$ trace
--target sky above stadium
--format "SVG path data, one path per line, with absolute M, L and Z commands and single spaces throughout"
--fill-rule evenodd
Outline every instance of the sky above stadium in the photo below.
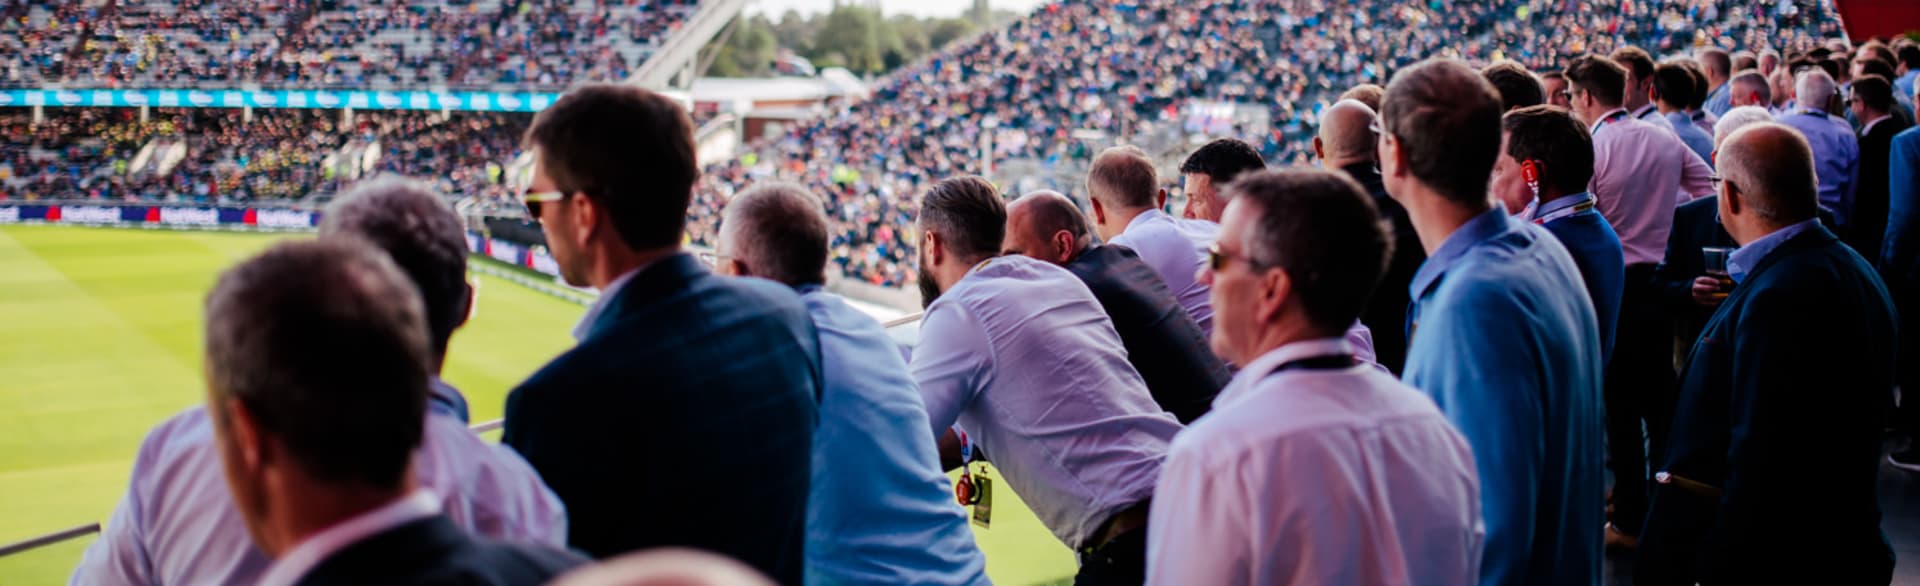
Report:
M 960 15 L 972 6 L 971 0 L 877 0 L 885 14 L 910 14 L 921 17 L 948 17 Z M 823 12 L 831 9 L 836 0 L 756 0 L 747 10 L 750 14 L 763 13 L 775 18 L 792 8 L 802 13 Z M 996 9 L 1025 13 L 1042 4 L 1046 0 L 991 0 L 990 4 Z M 868 0 L 839 0 L 844 2 L 865 4 Z

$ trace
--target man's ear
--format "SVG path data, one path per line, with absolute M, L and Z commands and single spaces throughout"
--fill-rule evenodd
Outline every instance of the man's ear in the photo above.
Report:
M 1068 230 L 1057 230 L 1051 240 L 1054 250 L 1054 258 L 1048 259 L 1057 264 L 1063 265 L 1071 261 L 1074 254 L 1074 246 L 1076 239 Z
M 262 436 L 260 428 L 251 414 L 238 399 L 232 398 L 220 399 L 219 408 L 223 410 L 225 422 L 224 428 L 230 447 L 229 454 L 239 461 L 230 464 L 231 468 L 252 472 L 260 470 L 265 463 L 273 459 L 274 455 Z
M 582 193 L 570 198 L 570 204 L 567 208 L 575 227 L 574 235 L 576 250 L 584 250 L 596 238 L 608 236 L 600 233 L 602 229 L 598 221 L 604 213 L 592 199 Z
M 1089 200 L 1090 201 L 1095 223 L 1104 226 L 1106 222 L 1104 207 L 1100 199 L 1090 197 Z
M 1256 310 L 1255 319 L 1260 323 L 1270 323 L 1279 313 L 1284 305 L 1291 302 L 1291 280 L 1285 271 L 1276 268 L 1264 270 L 1261 277 L 1263 293 L 1259 300 Z
M 1168 192 L 1166 189 L 1162 188 L 1157 191 L 1154 208 L 1158 210 L 1164 210 L 1167 198 L 1168 198 Z
M 458 312 L 460 316 L 453 325 L 453 330 L 457 331 L 469 321 L 474 314 L 477 301 L 477 288 L 472 281 L 463 281 L 464 294 L 461 301 L 462 305 Z
M 943 263 L 946 253 L 943 241 L 936 232 L 923 232 L 920 244 L 926 255 L 925 262 L 928 270 Z
M 1312 140 L 1312 148 L 1316 159 L 1323 161 L 1326 159 L 1322 141 L 1317 135 Z
M 754 276 L 748 269 L 747 264 L 736 258 L 728 258 L 728 262 L 731 270 L 730 274 L 734 276 L 742 276 L 740 277 Z
M 1383 161 L 1392 161 L 1394 165 L 1394 176 L 1405 176 L 1409 173 L 1407 161 L 1407 156 L 1398 139 L 1389 135 L 1380 139 L 1379 158 Z M 1382 171 L 1386 169 L 1383 164 Z

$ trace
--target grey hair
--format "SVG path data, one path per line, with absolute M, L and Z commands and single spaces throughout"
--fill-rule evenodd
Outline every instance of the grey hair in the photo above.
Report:
M 1772 122 L 1774 118 L 1772 114 L 1764 108 L 1759 106 L 1743 106 L 1730 110 L 1720 117 L 1714 127 L 1713 143 L 1716 149 L 1730 136 L 1736 131 L 1747 126 L 1760 123 Z
M 1728 83 L 1744 87 L 1759 94 L 1762 104 L 1772 104 L 1771 84 L 1766 76 L 1755 70 L 1749 69 L 1735 74 Z
M 751 274 L 793 286 L 824 283 L 830 231 L 821 200 L 799 184 L 787 182 L 769 182 L 755 185 L 733 197 L 724 210 L 720 230 L 726 253 L 746 265 Z
M 383 175 L 355 184 L 326 208 L 319 226 L 320 239 L 348 237 L 363 239 L 388 254 L 418 289 L 425 306 L 429 334 L 435 356 L 443 356 L 452 333 L 467 317 L 471 296 L 466 277 L 468 249 L 463 221 L 442 196 L 426 183 L 394 175 Z
M 1829 99 L 1837 93 L 1837 83 L 1825 71 L 1814 69 L 1800 74 L 1795 81 L 1795 99 L 1801 107 L 1816 107 L 1824 110 Z

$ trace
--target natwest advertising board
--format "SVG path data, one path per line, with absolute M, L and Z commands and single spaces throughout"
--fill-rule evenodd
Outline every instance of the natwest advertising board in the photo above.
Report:
M 109 205 L 92 203 L 76 204 L 42 204 L 32 203 L 12 204 L 0 201 L 0 224 L 25 223 L 50 223 L 109 226 L 156 227 L 187 229 L 286 230 L 309 230 L 318 224 L 318 212 L 304 210 L 192 205 Z

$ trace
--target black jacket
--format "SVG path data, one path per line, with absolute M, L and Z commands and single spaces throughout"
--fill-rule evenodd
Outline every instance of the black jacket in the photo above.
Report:
M 1065 267 L 1087 285 L 1109 316 L 1126 349 L 1129 361 L 1140 374 L 1158 404 L 1185 425 L 1207 412 L 1215 395 L 1232 377 L 1225 364 L 1212 353 L 1207 336 L 1192 317 L 1184 310 L 1155 271 L 1127 247 L 1107 244 L 1087 249 Z
M 1859 139 L 1860 155 L 1858 171 L 1858 185 L 1855 197 L 1852 223 L 1849 227 L 1846 242 L 1865 257 L 1877 260 L 1880 256 L 1889 213 L 1891 141 L 1895 135 L 1912 126 L 1896 115 L 1879 123 Z
M 1714 313 L 1688 358 L 1665 461 L 1653 468 L 1687 480 L 1656 484 L 1635 565 L 1638 584 L 1888 584 L 1894 559 L 1880 527 L 1881 514 L 1876 497 L 1883 424 L 1891 403 L 1896 347 L 1894 312 L 1888 293 L 1870 264 L 1822 226 L 1788 240 L 1760 261 Z
M 537 546 L 504 543 L 469 536 L 442 514 L 391 528 L 349 545 L 323 560 L 298 581 L 299 586 L 420 585 L 535 586 L 588 561 L 576 554 Z
M 1378 362 L 1396 374 L 1401 372 L 1407 351 L 1406 314 L 1411 302 L 1409 288 L 1415 274 L 1426 259 L 1426 253 L 1405 209 L 1385 191 L 1382 178 L 1372 162 L 1345 166 L 1341 169 L 1358 182 L 1372 198 L 1383 220 L 1389 222 L 1394 250 L 1386 270 L 1360 318 L 1371 332 Z
M 718 553 L 741 561 L 788 585 L 800 582 L 816 403 L 822 383 L 816 330 L 799 297 L 790 288 L 767 280 L 719 278 L 685 254 L 661 260 L 639 272 L 609 299 L 580 344 L 541 369 L 508 395 L 503 443 L 521 453 L 562 500 L 569 512 L 569 544 L 598 558 L 659 546 L 686 546 Z

